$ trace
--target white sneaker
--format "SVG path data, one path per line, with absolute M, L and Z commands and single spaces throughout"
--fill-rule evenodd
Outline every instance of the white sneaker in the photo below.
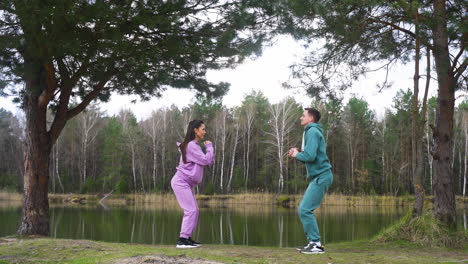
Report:
M 296 247 L 296 250 L 299 251 L 306 249 L 309 245 L 309 242 L 303 246 L 299 247 Z
M 301 250 L 300 253 L 307 254 L 320 254 L 325 253 L 324 247 L 322 246 L 318 246 L 314 243 L 313 242 L 309 243 L 307 247 Z

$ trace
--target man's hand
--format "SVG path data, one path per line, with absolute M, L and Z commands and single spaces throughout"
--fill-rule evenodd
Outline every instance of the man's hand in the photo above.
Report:
M 288 151 L 290 152 L 288 153 L 290 157 L 296 157 L 297 153 L 299 153 L 299 152 L 298 148 L 292 148 Z

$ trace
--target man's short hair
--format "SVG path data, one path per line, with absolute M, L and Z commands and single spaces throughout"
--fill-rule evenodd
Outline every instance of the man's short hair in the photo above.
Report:
M 305 108 L 305 109 L 310 115 L 314 117 L 314 121 L 315 123 L 319 122 L 320 118 L 321 118 L 321 114 L 320 113 L 317 109 L 311 108 Z

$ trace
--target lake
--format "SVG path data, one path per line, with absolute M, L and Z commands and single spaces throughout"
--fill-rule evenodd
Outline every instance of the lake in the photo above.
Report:
M 58 238 L 84 239 L 114 242 L 154 244 L 175 244 L 179 234 L 182 212 L 179 208 L 167 208 L 163 206 L 152 207 L 148 205 L 144 207 L 132 206 L 116 206 L 107 208 L 84 206 L 51 206 L 50 211 L 50 236 Z M 200 208 L 200 212 L 198 228 L 193 235 L 194 239 L 202 243 L 211 244 L 227 244 L 265 246 L 292 247 L 304 244 L 305 240 L 303 229 L 295 209 L 280 208 L 272 206 L 231 206 L 227 207 Z M 384 228 L 398 220 L 404 214 L 405 209 L 393 207 L 358 206 L 354 207 L 340 206 L 322 206 L 316 214 L 324 243 L 367 239 L 371 238 Z M 16 232 L 21 218 L 21 208 L 16 204 L 7 204 L 0 201 L 0 236 L 12 235 Z M 459 210 L 458 217 L 458 225 L 466 230 L 467 220 L 467 210 Z

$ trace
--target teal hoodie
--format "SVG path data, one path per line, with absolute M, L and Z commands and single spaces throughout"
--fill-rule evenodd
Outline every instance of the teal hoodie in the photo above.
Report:
M 297 159 L 305 164 L 307 171 L 307 177 L 310 181 L 322 173 L 330 169 L 331 165 L 328 158 L 326 154 L 326 143 L 323 134 L 322 125 L 314 123 L 310 123 L 305 126 L 304 145 L 304 150 L 296 155 L 296 159 Z

